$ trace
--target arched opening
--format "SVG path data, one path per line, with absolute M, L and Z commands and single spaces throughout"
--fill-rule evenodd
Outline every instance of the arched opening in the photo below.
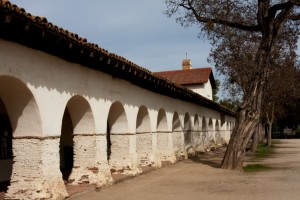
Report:
M 130 136 L 126 133 L 128 133 L 128 126 L 127 117 L 124 109 L 122 104 L 119 102 L 114 102 L 111 106 L 110 110 L 109 111 L 107 123 L 107 158 L 109 163 L 111 167 L 117 170 L 123 167 L 126 167 L 124 163 L 129 157 Z
M 200 145 L 201 143 L 201 139 L 200 124 L 198 115 L 196 114 L 194 118 L 194 129 L 192 133 L 192 145 L 196 147 Z
M 208 134 L 209 142 L 209 146 L 214 146 L 215 144 L 215 133 L 214 131 L 212 118 L 209 119 L 208 128 Z
M 216 144 L 218 145 L 222 145 L 222 138 L 220 128 L 220 124 L 218 119 L 217 118 L 215 125 L 215 136 Z
M 10 178 L 12 171 L 13 160 L 12 149 L 12 130 L 10 120 L 4 104 L 2 100 L 0 98 L 0 193 L 8 191 L 7 190 L 7 188 L 10 184 Z M 0 194 L 0 198 L 1 200 L 1 196 Z
M 80 96 L 76 95 L 69 100 L 66 106 L 62 120 L 61 132 L 60 143 L 60 165 L 61 171 L 63 175 L 63 179 L 66 181 L 70 179 L 70 175 L 73 170 L 74 165 L 81 167 L 88 164 L 97 150 L 93 150 L 95 142 L 93 137 L 88 136 L 95 133 L 95 127 L 93 115 L 89 104 L 86 99 Z M 83 162 L 79 157 L 86 157 L 86 160 Z
M 68 108 L 66 108 L 63 115 L 61 131 L 60 144 L 60 169 L 62 173 L 63 177 L 63 180 L 68 181 L 68 180 L 73 168 L 74 158 L 74 154 L 73 135 L 73 126 L 70 114 Z
M 167 120 L 165 111 L 162 109 L 160 109 L 158 114 L 157 123 L 157 146 L 158 150 L 162 150 L 167 149 L 168 145 L 168 140 L 169 142 L 167 131 L 168 131 L 167 126 Z
M 151 128 L 150 123 L 150 119 L 148 111 L 146 107 L 145 106 L 141 106 L 139 110 L 137 116 L 136 127 L 136 131 L 137 137 L 136 135 L 137 150 L 138 160 L 140 165 L 143 166 L 150 166 L 152 165 L 152 161 L 151 157 L 153 157 L 152 138 Z
M 191 131 L 192 127 L 191 125 L 193 124 L 191 124 L 190 115 L 187 113 L 186 112 L 184 119 L 184 137 L 185 145 L 188 146 L 186 145 L 191 145 L 192 141 Z
M 171 139 L 169 137 L 168 127 L 167 123 L 167 119 L 165 110 L 161 109 L 160 109 L 158 113 L 157 122 L 157 149 L 159 154 L 162 161 L 166 161 L 170 160 L 170 154 L 171 152 L 170 147 L 170 143 L 169 143 Z
M 199 131 L 200 130 L 200 126 L 199 119 L 198 115 L 195 115 L 194 122 L 194 131 Z
M 0 182 L 2 182 L 1 190 L 2 194 L 6 191 L 6 198 L 31 198 L 28 196 L 24 197 L 25 195 L 20 191 L 32 190 L 33 182 L 37 182 L 44 179 L 42 177 L 38 180 L 34 180 L 28 179 L 28 184 L 24 184 L 21 180 L 26 179 L 26 175 L 32 173 L 32 174 L 39 173 L 38 169 L 34 169 L 32 166 L 40 165 L 41 158 L 37 156 L 28 163 L 28 160 L 32 154 L 32 149 L 39 148 L 40 146 L 40 141 L 36 137 L 42 137 L 42 124 L 39 109 L 32 93 L 28 87 L 21 81 L 15 77 L 5 76 L 0 76 L 0 146 Z M 11 186 L 7 188 L 8 183 Z
M 206 120 L 204 116 L 202 119 L 202 130 L 201 143 L 204 149 L 205 148 L 206 148 L 208 144 L 207 139 L 208 138 L 207 135 L 207 129 Z
M 183 149 L 183 140 L 182 127 L 180 122 L 178 113 L 176 111 L 173 116 L 172 127 L 172 138 L 174 151 L 176 156 L 181 156 Z

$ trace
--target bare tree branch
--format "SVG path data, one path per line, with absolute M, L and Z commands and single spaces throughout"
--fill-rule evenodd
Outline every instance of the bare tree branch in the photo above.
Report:
M 178 5 L 188 10 L 192 11 L 198 22 L 206 23 L 210 23 L 209 22 L 223 25 L 228 26 L 234 28 L 236 28 L 247 31 L 252 31 L 256 32 L 260 31 L 260 26 L 258 25 L 245 25 L 240 23 L 234 22 L 229 21 L 221 19 L 211 18 L 206 17 L 199 15 L 195 8 L 192 5 L 193 0 L 186 1 L 184 1 L 180 4 Z

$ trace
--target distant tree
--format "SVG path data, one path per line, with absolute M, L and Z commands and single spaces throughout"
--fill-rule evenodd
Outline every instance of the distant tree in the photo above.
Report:
M 231 75 L 230 77 L 237 86 L 242 95 L 242 102 L 239 107 L 237 115 L 236 125 L 234 129 L 226 152 L 221 167 L 227 169 L 241 169 L 244 158 L 246 147 L 254 132 L 259 122 L 261 116 L 263 96 L 265 87 L 269 74 L 273 67 L 272 58 L 276 57 L 276 52 L 283 52 L 287 46 L 279 44 L 290 44 L 297 45 L 294 42 L 298 36 L 299 32 L 300 10 L 300 0 L 283 0 L 279 1 L 265 0 L 250 1 L 234 0 L 221 1 L 213 0 L 165 0 L 168 8 L 167 13 L 170 16 L 177 14 L 177 20 L 181 25 L 186 26 L 197 24 L 201 30 L 200 35 L 208 37 L 214 47 L 219 48 L 222 46 L 224 40 L 232 41 L 231 46 L 235 47 L 241 45 L 248 47 L 250 54 L 246 53 L 240 64 L 234 66 L 248 66 L 241 68 L 243 77 Z M 274 51 L 274 46 L 281 49 L 280 51 Z M 239 85 L 243 80 L 248 82 Z M 226 50 L 227 46 L 223 46 L 222 49 Z M 243 43 L 238 39 L 242 38 Z M 243 40 L 248 36 L 248 40 Z M 232 72 L 240 70 L 238 68 Z M 284 31 L 289 34 L 283 34 Z M 225 63 L 227 67 L 231 66 Z M 224 70 L 229 69 L 225 67 Z
M 219 104 L 224 106 L 230 109 L 231 109 L 231 110 L 236 112 L 237 111 L 239 102 L 237 100 L 233 99 L 226 97 L 228 98 L 221 99 L 219 102 Z
M 284 65 L 284 67 L 279 66 L 275 66 L 273 72 L 269 76 L 269 78 L 266 84 L 265 94 L 263 99 L 262 114 L 265 119 L 267 126 L 267 145 L 271 147 L 272 132 L 273 122 L 285 116 L 287 111 L 285 108 L 288 105 L 292 103 L 300 97 L 299 82 L 299 78 L 298 74 L 299 74 L 298 68 L 295 64 L 295 60 L 286 59 L 279 65 Z M 281 69 L 284 68 L 284 70 Z
M 218 102 L 219 100 L 219 98 L 217 94 L 218 94 L 220 87 L 220 81 L 217 79 L 215 79 L 215 83 L 216 87 L 217 88 L 213 89 L 212 93 L 213 91 L 213 100 L 214 102 Z

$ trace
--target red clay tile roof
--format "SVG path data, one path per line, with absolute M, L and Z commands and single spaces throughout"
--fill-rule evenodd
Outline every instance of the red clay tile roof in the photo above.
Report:
M 177 84 L 182 85 L 191 85 L 200 84 L 207 83 L 209 79 L 214 89 L 215 85 L 215 83 L 213 75 L 212 70 L 211 68 L 193 68 L 195 69 L 183 70 L 177 70 L 169 71 L 155 72 L 154 74 L 164 78 Z
M 217 103 L 203 97 L 175 83 L 156 75 L 148 70 L 137 65 L 126 59 L 101 48 L 96 44 L 90 43 L 84 38 L 79 37 L 78 35 L 52 24 L 45 18 L 37 16 L 34 16 L 28 13 L 24 9 L 12 4 L 7 0 L 0 0 L 0 38 L 22 44 L 31 48 L 39 50 L 61 58 L 70 62 L 78 63 L 82 65 L 114 76 L 128 81 L 135 85 L 148 90 L 174 98 L 190 102 L 217 110 L 233 116 L 237 115 L 236 113 Z

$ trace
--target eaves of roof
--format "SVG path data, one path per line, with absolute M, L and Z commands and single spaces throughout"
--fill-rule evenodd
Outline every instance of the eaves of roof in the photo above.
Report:
M 61 58 L 70 62 L 77 63 L 92 69 L 103 72 L 128 81 L 139 87 L 164 95 L 177 99 L 190 102 L 219 111 L 222 113 L 234 116 L 237 114 L 226 107 L 220 105 L 168 80 L 157 76 L 148 70 L 137 65 L 115 54 L 111 53 L 106 50 L 101 48 L 96 44 L 90 43 L 85 39 L 78 36 L 78 35 L 58 27 L 48 22 L 46 18 L 35 16 L 33 16 L 24 9 L 12 4 L 6 0 L 0 0 L 0 38 L 16 42 L 34 49 L 42 51 Z

